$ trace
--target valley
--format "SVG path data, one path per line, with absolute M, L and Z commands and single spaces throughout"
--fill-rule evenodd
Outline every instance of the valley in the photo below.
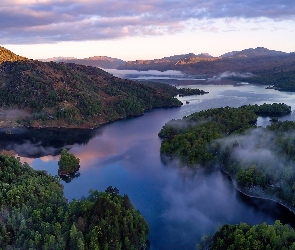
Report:
M 29 162 L 36 171 L 43 170 L 54 176 L 58 173 L 58 156 L 64 148 L 80 159 L 80 173 L 67 180 L 60 180 L 66 199 L 79 199 L 84 195 L 83 202 L 94 202 L 94 196 L 87 196 L 89 190 L 104 190 L 108 187 L 117 187 L 123 193 L 127 193 L 135 207 L 138 208 L 150 227 L 149 239 L 152 250 L 175 249 L 194 249 L 204 234 L 213 233 L 217 225 L 245 223 L 254 224 L 274 224 L 276 220 L 295 226 L 294 213 L 274 202 L 247 197 L 237 191 L 231 180 L 216 166 L 211 169 L 193 167 L 193 157 L 183 157 L 189 164 L 183 164 L 176 158 L 170 162 L 165 160 L 160 154 L 161 142 L 157 135 L 163 125 L 172 119 L 177 119 L 210 109 L 230 106 L 237 108 L 244 105 L 257 105 L 264 108 L 263 103 L 286 103 L 288 107 L 282 114 L 276 113 L 266 114 L 263 108 L 256 110 L 257 114 L 266 116 L 257 118 L 250 108 L 230 117 L 235 125 L 226 125 L 230 133 L 238 127 L 240 132 L 252 126 L 252 121 L 256 120 L 257 126 L 268 126 L 271 118 L 275 116 L 280 123 L 286 120 L 295 120 L 294 114 L 289 112 L 295 109 L 294 99 L 291 92 L 277 91 L 273 89 L 266 89 L 267 84 L 255 85 L 250 84 L 226 85 L 218 85 L 207 82 L 192 80 L 193 86 L 178 80 L 177 88 L 173 87 L 176 78 L 165 79 L 170 85 L 147 81 L 144 75 L 140 82 L 115 77 L 100 69 L 76 64 L 29 61 L 2 62 L 1 66 L 2 104 L 1 116 L 6 128 L 0 129 L 2 151 L 17 156 L 21 162 Z M 253 180 L 248 178 L 254 170 L 250 167 L 246 172 L 234 172 L 239 184 L 256 191 L 249 183 Z M 76 241 L 68 238 L 73 236 L 61 236 L 67 244 L 80 244 L 84 237 L 73 226 L 67 225 L 66 230 L 76 230 Z M 143 220 L 138 226 L 144 228 L 142 234 L 138 231 L 140 245 L 144 244 L 148 230 Z M 276 195 L 285 195 L 290 197 L 288 191 L 279 186 L 274 185 Z M 199 164 L 204 164 L 211 156 L 202 150 Z M 82 219 L 76 218 L 73 212 L 71 224 L 90 218 L 84 213 Z M 96 120 L 98 114 L 109 116 L 113 115 L 113 120 Z M 250 123 L 246 126 L 239 127 L 238 117 L 244 122 L 249 118 Z M 78 228 L 82 233 L 92 234 L 87 224 L 87 229 Z M 183 153 L 190 151 L 191 147 L 186 146 L 179 150 Z M 216 135 L 203 133 L 204 140 Z M 100 197 L 109 199 L 111 195 L 100 193 Z M 89 210 L 99 212 L 89 203 Z M 71 204 L 77 208 L 82 201 Z M 231 78 L 242 76 L 237 74 L 230 74 Z M 108 106 L 103 106 L 102 96 Z M 61 218 L 56 218 L 57 223 L 62 223 Z M 214 60 L 206 54 L 206 60 Z M 233 165 L 231 157 L 228 166 Z M 209 127 L 213 133 L 218 131 Z M 74 113 L 67 112 L 72 108 Z M 92 244 L 90 240 L 84 244 Z M 282 171 L 284 176 L 288 171 Z M 104 124 L 109 121 L 117 122 Z M 120 105 L 113 105 L 120 101 Z M 56 120 L 58 114 L 62 115 Z M 146 110 L 145 115 L 140 116 Z

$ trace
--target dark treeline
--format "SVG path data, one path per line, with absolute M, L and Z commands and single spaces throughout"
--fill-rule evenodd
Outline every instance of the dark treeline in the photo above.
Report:
M 234 133 L 240 133 L 245 131 L 250 128 L 255 128 L 258 114 L 273 116 L 278 116 L 292 112 L 291 111 L 291 107 L 283 103 L 275 104 L 251 105 L 246 105 L 239 108 L 234 108 L 228 107 L 211 109 L 194 113 L 192 115 L 185 117 L 181 120 L 173 120 L 169 122 L 163 127 L 159 133 L 159 135 L 163 140 L 161 146 L 161 153 L 168 156 L 176 156 L 181 159 L 182 162 L 189 165 L 198 164 L 206 164 L 213 160 L 217 152 L 217 144 L 214 140 L 227 136 Z
M 198 89 L 184 88 L 179 88 L 178 91 L 178 93 L 180 97 L 183 96 L 197 95 L 201 95 L 209 93 L 210 92 L 207 92 L 203 90 Z
M 133 206 L 127 195 L 121 196 L 117 188 L 109 187 L 105 192 L 91 191 L 89 196 L 68 203 L 64 197 L 62 187 L 59 183 L 59 178 L 48 175 L 45 171 L 35 171 L 27 164 L 22 164 L 17 158 L 0 155 L 0 249 L 124 249 L 128 250 L 133 249 L 146 249 L 147 236 L 149 231 L 148 226 L 144 219 L 140 214 Z
M 293 70 L 285 71 L 282 69 L 281 71 L 271 70 L 265 70 L 254 72 L 254 76 L 251 77 L 246 79 L 247 82 L 256 84 L 260 84 L 269 85 L 273 88 L 277 90 L 284 91 L 290 91 L 294 92 L 295 90 L 295 71 Z M 241 81 L 245 81 L 245 78 L 237 77 L 230 77 L 234 80 Z
M 264 249 L 268 250 L 277 249 L 295 249 L 295 230 L 287 225 L 283 225 L 277 220 L 274 225 L 268 225 L 264 223 L 260 225 L 251 226 L 251 225 L 245 223 L 241 223 L 237 225 L 224 225 L 216 232 L 212 238 L 208 238 L 198 245 L 198 249 L 220 250 L 237 249 Z M 205 247 L 208 245 L 209 240 L 209 247 Z

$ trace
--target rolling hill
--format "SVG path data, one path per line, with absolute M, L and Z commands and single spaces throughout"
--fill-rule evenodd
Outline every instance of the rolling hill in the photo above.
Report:
M 92 128 L 108 122 L 130 116 L 143 114 L 145 110 L 151 109 L 157 107 L 176 107 L 183 104 L 174 97 L 177 93 L 177 89 L 169 85 L 157 83 L 141 83 L 129 80 L 118 78 L 98 68 L 70 63 L 43 62 L 20 57 L 7 50 L 1 50 L 0 79 L 0 127 L 10 127 L 20 125 L 24 125 L 32 127 L 59 127 L 82 128 Z

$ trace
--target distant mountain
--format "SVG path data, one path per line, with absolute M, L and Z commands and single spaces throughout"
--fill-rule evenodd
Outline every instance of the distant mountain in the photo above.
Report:
M 128 62 L 124 65 L 119 67 L 119 69 L 148 70 L 158 70 L 162 71 L 171 70 L 178 70 L 188 74 L 197 75 L 209 79 L 222 79 L 227 81 L 229 80 L 233 82 L 244 81 L 245 77 L 238 77 L 235 75 L 247 75 L 247 81 L 257 83 L 273 85 L 273 88 L 280 90 L 295 91 L 295 53 L 287 53 L 279 51 L 271 50 L 261 47 L 256 48 L 252 48 L 239 51 L 235 51 L 229 52 L 219 57 L 215 57 L 205 54 L 194 55 L 192 53 L 184 55 L 168 57 L 162 59 L 148 60 L 140 60 Z M 225 72 L 233 72 L 235 73 L 223 74 Z M 222 74 L 222 78 L 218 76 Z
M 145 110 L 151 109 L 157 107 L 176 107 L 183 104 L 173 96 L 178 95 L 178 90 L 170 85 L 158 83 L 141 83 L 125 79 L 118 78 L 96 67 L 92 67 L 71 63 L 42 62 L 35 60 L 27 60 L 12 53 L 10 57 L 4 56 L 10 60 L 15 60 L 14 62 L 6 61 L 0 63 L 0 127 L 15 126 L 24 125 L 32 127 L 56 127 L 89 128 L 97 127 L 102 124 L 125 117 L 143 114 Z M 17 61 L 22 58 L 24 61 Z
M 95 56 L 93 57 L 86 58 L 82 59 L 78 59 L 73 57 L 57 57 L 45 59 L 43 59 L 40 61 L 47 62 L 53 61 L 55 62 L 59 62 L 74 63 L 83 65 L 87 66 L 91 66 L 96 67 L 107 69 L 114 69 L 119 67 L 120 66 L 125 64 L 126 62 L 120 59 L 108 57 L 106 56 Z
M 51 57 L 53 58 L 42 59 L 38 59 L 39 61 L 46 62 L 52 62 L 50 61 L 55 62 L 63 62 L 69 60 L 74 60 L 78 58 L 72 57 Z
M 16 54 L 5 48 L 0 46 L 0 63 L 4 62 L 5 61 L 27 61 L 28 59 L 24 57 L 16 55 Z
M 289 53 L 279 51 L 271 50 L 268 49 L 263 47 L 258 47 L 254 49 L 253 48 L 247 49 L 240 51 L 234 51 L 226 53 L 221 56 L 223 58 L 229 58 L 227 57 L 234 58 L 240 58 L 245 57 L 249 58 L 253 57 L 272 56 L 279 56 L 286 55 Z
M 157 60 L 161 60 L 165 61 L 163 60 L 176 61 L 181 60 L 187 58 L 193 57 L 197 56 L 193 53 L 189 53 L 187 54 L 175 55 L 167 57 L 165 57 L 161 59 L 154 59 Z
M 192 53 L 162 58 L 162 59 L 130 61 L 118 68 L 121 69 L 148 70 L 180 70 L 187 73 L 195 74 L 199 74 L 211 76 L 225 71 L 256 70 L 257 68 L 271 68 L 280 60 L 289 60 L 288 58 L 291 54 L 279 51 L 271 50 L 261 47 L 255 48 L 256 49 L 251 48 L 240 51 L 234 51 L 226 53 L 219 57 L 213 57 L 206 53 L 196 55 Z
M 193 60 L 205 60 L 213 57 L 207 53 L 203 53 L 198 55 L 196 55 L 192 53 L 187 53 L 189 54 L 174 55 L 169 57 L 165 57 L 160 59 L 148 60 L 142 60 L 130 61 L 126 62 L 126 64 L 119 66 L 118 69 L 126 69 L 147 70 L 158 70 L 162 71 L 164 70 L 173 69 L 177 64 L 181 64 L 184 62 L 189 62 Z

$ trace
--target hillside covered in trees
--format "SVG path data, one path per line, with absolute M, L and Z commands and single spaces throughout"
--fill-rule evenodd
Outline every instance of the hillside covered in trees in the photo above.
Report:
M 167 123 L 162 129 L 158 135 L 163 138 L 161 149 L 162 156 L 177 158 L 183 163 L 191 167 L 198 165 L 205 166 L 212 166 L 219 165 L 225 172 L 229 174 L 236 183 L 239 190 L 249 195 L 271 199 L 279 202 L 293 211 L 295 211 L 295 190 L 294 186 L 295 180 L 295 122 L 291 121 L 277 122 L 270 125 L 265 128 L 257 128 L 256 123 L 257 119 L 257 115 L 278 116 L 291 112 L 291 108 L 285 104 L 264 104 L 262 105 L 249 105 L 238 108 L 233 108 L 227 107 L 223 108 L 211 109 L 195 113 L 180 120 L 173 120 Z
M 291 111 L 291 107 L 284 104 L 275 104 L 251 105 L 246 105 L 239 108 L 232 108 L 228 107 L 211 109 L 194 113 L 189 116 L 185 117 L 181 120 L 171 120 L 170 122 L 166 123 L 159 133 L 159 135 L 163 140 L 161 146 L 161 153 L 173 157 L 177 156 L 184 163 L 189 165 L 198 164 L 208 164 L 216 155 L 216 144 L 215 140 L 229 135 L 233 133 L 240 133 L 245 131 L 250 128 L 255 128 L 258 115 L 269 116 L 278 116 L 290 113 Z
M 146 249 L 149 230 L 147 223 L 137 210 L 133 206 L 127 195 L 121 196 L 118 189 L 112 187 L 108 187 L 105 192 L 91 191 L 88 197 L 83 197 L 79 200 L 73 200 L 69 204 L 63 195 L 62 185 L 59 182 L 59 178 L 48 175 L 45 171 L 36 171 L 27 164 L 22 164 L 17 158 L 0 155 L 0 249 L 7 249 L 120 249 L 129 250 Z
M 160 107 L 177 107 L 183 104 L 174 97 L 179 93 L 176 88 L 165 84 L 157 83 L 141 83 L 129 80 L 118 78 L 98 68 L 74 64 L 33 61 L 35 60 L 22 61 L 17 57 L 13 57 L 12 61 L 5 61 L 0 64 L 0 108 L 5 111 L 14 110 L 19 112 L 12 118 L 11 125 L 15 125 L 19 124 L 34 127 L 55 127 L 90 128 L 99 126 L 101 124 L 130 116 L 143 114 L 145 110 Z M 2 127 L 10 123 L 3 124 L 2 120 Z M 8 51 L 3 57 L 8 54 Z

